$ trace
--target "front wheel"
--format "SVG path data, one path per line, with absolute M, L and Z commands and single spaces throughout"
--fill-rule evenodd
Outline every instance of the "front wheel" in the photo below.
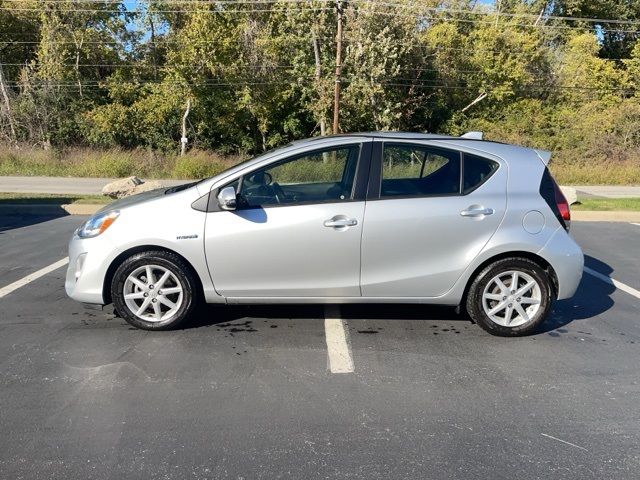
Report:
M 504 336 L 522 336 L 534 332 L 547 316 L 552 302 L 552 285 L 548 274 L 537 264 L 526 258 L 506 258 L 494 262 L 481 271 L 470 286 L 467 297 L 466 308 L 472 319 L 485 330 L 493 335 Z
M 147 330 L 164 330 L 177 327 L 185 321 L 196 307 L 197 291 L 195 279 L 188 265 L 178 256 L 170 252 L 158 251 L 149 251 L 136 254 L 128 258 L 119 266 L 114 275 L 111 287 L 111 293 L 114 306 L 118 314 L 133 326 Z

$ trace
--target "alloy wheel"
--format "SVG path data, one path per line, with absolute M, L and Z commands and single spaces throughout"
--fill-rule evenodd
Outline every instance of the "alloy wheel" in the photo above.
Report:
M 157 265 L 145 265 L 135 269 L 129 274 L 124 283 L 123 294 L 126 306 L 137 317 L 148 322 L 159 322 L 168 320 L 178 312 L 183 302 L 183 287 L 177 276 L 167 268 Z
M 539 311 L 542 299 L 542 292 L 539 284 L 530 274 L 520 271 L 512 270 L 499 273 L 488 282 L 482 294 L 482 306 L 486 315 L 496 324 L 507 327 L 516 327 L 531 321 Z

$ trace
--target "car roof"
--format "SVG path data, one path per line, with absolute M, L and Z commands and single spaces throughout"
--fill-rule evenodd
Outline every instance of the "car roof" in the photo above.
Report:
M 515 154 L 526 157 L 528 153 L 533 153 L 536 159 L 541 160 L 544 164 L 548 164 L 551 153 L 546 151 L 481 138 L 481 132 L 470 132 L 462 136 L 455 136 L 440 134 L 413 132 L 391 131 L 373 131 L 371 132 L 358 132 L 314 137 L 291 142 L 289 146 L 299 147 L 327 141 L 334 139 L 351 139 L 364 138 L 388 140 L 450 142 L 450 147 L 461 148 L 469 147 L 486 153 L 495 154 L 504 158 L 511 157 Z
M 455 136 L 439 134 L 416 132 L 390 131 L 373 131 L 369 132 L 362 132 L 346 133 L 314 137 L 293 141 L 289 145 L 297 145 L 308 144 L 323 140 L 343 138 L 357 138 L 359 137 L 385 139 L 414 140 L 444 140 L 481 142 L 502 144 L 502 142 L 481 139 L 473 137 Z

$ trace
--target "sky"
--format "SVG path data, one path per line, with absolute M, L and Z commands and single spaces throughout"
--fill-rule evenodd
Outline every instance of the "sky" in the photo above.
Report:
M 136 0 L 125 0 L 124 3 L 128 9 L 135 9 L 138 3 L 143 3 Z M 484 4 L 493 4 L 495 0 L 480 0 L 479 3 Z

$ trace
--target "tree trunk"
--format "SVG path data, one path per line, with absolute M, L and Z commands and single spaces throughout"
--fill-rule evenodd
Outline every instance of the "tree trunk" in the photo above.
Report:
M 7 88 L 5 83 L 5 79 L 2 66 L 0 62 L 0 91 L 4 100 L 5 108 L 10 128 L 11 135 L 11 139 L 15 146 L 17 146 L 17 138 L 14 120 L 13 117 L 10 100 Z
M 190 112 L 191 104 L 191 99 L 188 99 L 187 102 L 186 110 L 183 116 L 182 121 L 182 125 L 181 148 L 181 156 L 185 156 L 188 141 L 187 134 L 187 119 Z
M 155 27 L 152 14 L 149 14 L 150 32 L 150 37 L 152 52 L 152 63 L 154 80 L 157 80 L 158 76 L 157 71 L 157 51 L 156 44 Z M 151 8 L 151 5 L 149 1 L 149 8 Z
M 314 50 L 315 64 L 315 75 L 316 83 L 319 99 L 323 98 L 322 97 L 322 91 L 321 87 L 322 75 L 321 63 L 320 46 L 319 40 L 317 37 L 315 27 L 312 32 L 312 38 Z M 321 135 L 324 136 L 326 135 L 326 122 L 325 117 L 323 112 L 320 112 L 319 124 L 320 124 Z
M 76 53 L 75 70 L 77 82 L 79 89 L 79 93 L 81 100 L 83 97 L 83 90 L 79 68 L 80 59 L 80 55 L 84 40 L 83 38 L 78 45 L 74 34 L 74 43 L 76 47 Z

